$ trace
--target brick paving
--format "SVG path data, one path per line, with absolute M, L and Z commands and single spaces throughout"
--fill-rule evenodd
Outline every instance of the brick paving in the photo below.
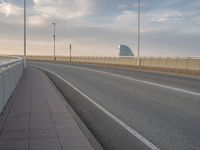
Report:
M 7 105 L 5 110 L 0 117 L 0 150 L 91 150 L 93 149 L 88 141 L 74 120 L 70 112 L 64 105 L 62 101 L 56 92 L 54 88 L 43 73 L 33 68 L 28 67 L 23 75 L 22 79 L 19 83 L 15 93 Z

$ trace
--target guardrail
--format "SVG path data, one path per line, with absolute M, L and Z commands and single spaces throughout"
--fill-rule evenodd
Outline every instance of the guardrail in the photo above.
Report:
M 0 113 L 2 113 L 2 112 L 14 90 L 19 80 L 23 73 L 23 62 L 22 58 L 18 57 L 5 57 L 7 58 L 0 57 L 1 62 L 0 65 Z
M 200 57 L 155 57 L 142 57 L 140 60 L 140 67 L 152 67 L 164 69 L 174 69 L 187 70 L 200 71 Z M 116 65 L 133 66 L 137 66 L 137 59 L 134 57 L 72 57 L 71 60 L 72 62 L 83 63 L 88 63 L 103 64 Z M 41 60 L 52 61 L 54 57 L 50 56 L 28 56 L 26 57 L 30 60 Z M 57 56 L 56 59 L 58 61 L 64 61 L 69 62 L 70 60 L 70 58 L 69 57 Z

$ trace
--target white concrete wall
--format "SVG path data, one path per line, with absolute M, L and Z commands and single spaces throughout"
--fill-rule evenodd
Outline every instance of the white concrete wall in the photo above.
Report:
M 14 91 L 17 84 L 23 73 L 23 62 L 20 58 L 19 60 L 12 60 L 12 62 L 7 63 L 9 64 L 0 65 L 0 112 L 1 114 L 8 101 L 10 97 Z

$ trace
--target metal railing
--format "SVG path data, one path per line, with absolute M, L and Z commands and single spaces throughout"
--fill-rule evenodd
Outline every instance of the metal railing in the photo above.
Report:
M 1 114 L 6 105 L 9 99 L 14 91 L 17 84 L 23 73 L 23 59 L 19 57 L 0 57 L 0 62 L 1 60 L 0 67 L 0 112 Z

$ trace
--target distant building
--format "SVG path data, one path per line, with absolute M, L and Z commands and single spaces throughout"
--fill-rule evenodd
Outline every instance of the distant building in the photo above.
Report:
M 133 52 L 128 46 L 124 45 L 119 45 L 119 56 L 134 56 Z

